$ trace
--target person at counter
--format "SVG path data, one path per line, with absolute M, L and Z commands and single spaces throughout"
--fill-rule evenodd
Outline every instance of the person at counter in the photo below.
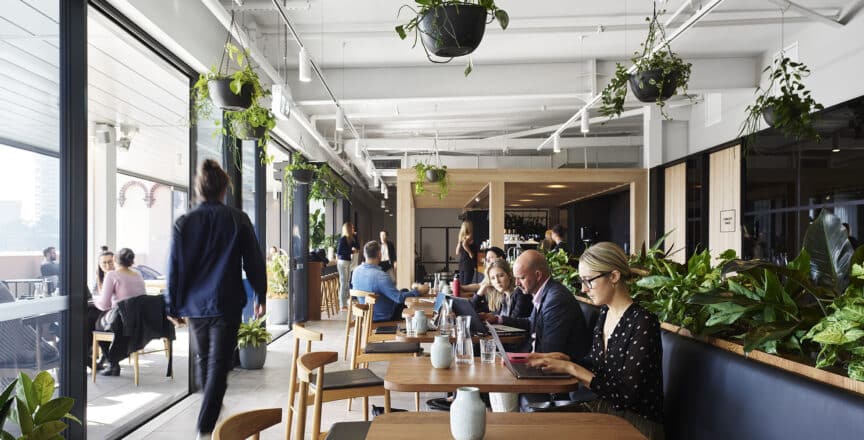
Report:
M 428 293 L 428 287 L 421 285 L 416 290 L 403 292 L 397 289 L 392 279 L 380 268 L 381 254 L 381 247 L 379 241 L 370 241 L 364 245 L 363 251 L 366 261 L 354 270 L 352 277 L 352 284 L 355 289 L 375 293 L 378 297 L 374 307 L 373 322 L 379 322 L 401 320 L 401 314 L 405 306 L 405 298 L 424 295 Z M 364 303 L 363 297 L 359 302 Z
M 599 396 L 598 400 L 586 403 L 591 411 L 610 414 L 626 419 L 650 439 L 664 439 L 663 413 L 662 350 L 659 319 L 631 299 L 627 282 L 633 276 L 623 249 L 612 243 L 601 242 L 587 249 L 580 258 L 579 267 L 582 289 L 601 309 L 593 336 L 593 342 L 586 367 L 572 362 L 573 357 L 562 353 L 531 354 L 529 363 L 546 371 L 569 373 Z M 572 317 L 583 315 L 577 310 Z
M 116 314 L 116 303 L 122 300 L 146 294 L 144 279 L 139 272 L 130 268 L 134 264 L 135 254 L 130 248 L 124 248 L 119 250 L 114 257 L 117 270 L 106 272 L 100 294 L 94 298 L 94 305 L 103 312 L 96 324 L 97 331 L 112 331 L 110 327 Z M 101 342 L 100 345 L 103 352 L 107 354 L 109 365 L 101 374 L 105 376 L 120 376 L 119 362 L 128 356 L 127 349 L 127 337 L 115 331 L 113 342 Z
M 477 247 L 473 239 L 473 224 L 467 220 L 462 222 L 458 237 L 458 241 L 455 253 L 459 260 L 459 280 L 461 284 L 470 284 L 474 282 L 474 276 L 477 264 Z
M 563 225 L 557 224 L 552 229 L 551 238 L 554 243 L 552 247 L 550 248 L 550 252 L 556 252 L 563 249 L 567 253 L 567 245 L 565 241 L 566 235 L 566 230 Z
M 337 252 L 337 268 L 339 276 L 340 289 L 339 300 L 341 310 L 345 311 L 348 307 L 352 258 L 358 251 L 358 245 L 356 241 L 354 227 L 351 222 L 345 222 L 342 227 L 342 235 L 337 245 L 336 254 Z

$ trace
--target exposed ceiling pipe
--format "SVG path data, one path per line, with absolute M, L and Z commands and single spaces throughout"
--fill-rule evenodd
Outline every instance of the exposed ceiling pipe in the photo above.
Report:
M 558 124 L 523 131 L 515 132 L 497 136 L 485 138 L 485 140 L 514 139 L 556 131 L 561 126 Z M 622 112 L 619 116 L 614 117 L 600 116 L 593 117 L 589 119 L 591 124 L 603 123 L 613 119 L 618 119 L 642 115 L 644 111 L 644 106 Z
M 229 32 L 239 41 L 246 41 L 250 55 L 264 72 L 276 84 L 285 84 L 284 80 L 257 47 L 253 46 L 247 34 L 237 26 L 231 27 L 231 15 L 221 4 L 218 0 L 201 0 L 202 2 Z M 366 187 L 365 181 L 358 177 L 351 167 L 336 154 L 322 135 L 315 130 L 306 118 L 305 114 L 292 102 L 292 116 L 315 140 L 329 158 L 331 165 L 338 163 L 339 167 L 334 167 L 338 173 L 339 169 L 360 187 Z
M 645 55 L 645 58 L 649 58 L 659 51 L 665 49 L 665 45 L 673 41 L 698 22 L 712 10 L 725 0 L 711 0 L 709 3 L 698 10 L 669 36 L 666 39 L 665 44 L 660 44 L 654 47 L 651 52 Z M 560 136 L 562 132 L 571 126 L 588 111 L 591 107 L 602 99 L 602 94 L 598 94 L 591 99 L 588 103 L 541 143 L 537 148 L 538 152 L 556 136 Z M 634 64 L 627 69 L 627 74 L 632 74 L 636 69 L 636 65 Z M 679 9 L 679 10 L 689 6 L 689 2 L 685 2 Z M 668 25 L 669 21 L 665 23 Z
M 777 5 L 785 10 L 791 9 L 792 10 L 812 18 L 816 21 L 829 25 L 836 28 L 841 28 L 845 27 L 844 23 L 841 23 L 838 19 L 825 16 L 812 9 L 804 7 L 788 0 L 766 0 L 770 3 Z

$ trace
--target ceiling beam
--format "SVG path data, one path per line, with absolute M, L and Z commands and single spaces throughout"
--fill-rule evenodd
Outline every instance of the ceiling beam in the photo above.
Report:
M 495 139 L 491 140 L 479 139 L 437 139 L 437 150 L 441 152 L 459 152 L 501 150 L 505 149 L 512 150 L 531 150 L 536 149 L 537 139 Z M 391 138 L 387 139 L 367 139 L 363 141 L 367 151 L 399 151 L 406 152 L 433 151 L 436 147 L 436 142 L 434 138 Z M 642 146 L 643 136 L 612 136 L 608 137 L 595 136 L 591 137 L 562 137 L 560 144 L 562 149 L 572 148 L 597 147 Z M 346 150 L 353 151 L 357 140 L 348 140 L 346 144 Z

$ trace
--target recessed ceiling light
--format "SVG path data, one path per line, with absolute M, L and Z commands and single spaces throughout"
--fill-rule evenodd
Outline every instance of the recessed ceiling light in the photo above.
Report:
M 839 148 L 836 148 L 832 149 L 833 154 L 834 153 L 836 153 L 840 152 L 840 149 Z
M 558 189 L 567 188 L 567 186 L 566 185 L 558 184 L 550 184 L 552 185 L 547 185 L 547 188 Z
M 518 201 L 523 202 L 532 202 L 535 200 L 531 199 L 521 199 Z
M 475 202 L 480 202 L 480 198 L 478 197 L 476 197 L 475 200 Z
M 552 194 L 548 193 L 530 193 L 529 196 L 538 196 L 542 197 L 543 196 L 548 196 Z
M 509 206 L 514 207 L 518 207 L 523 205 L 520 204 L 510 204 Z

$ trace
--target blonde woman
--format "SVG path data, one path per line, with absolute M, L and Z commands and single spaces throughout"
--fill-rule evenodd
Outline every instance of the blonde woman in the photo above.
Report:
M 337 268 L 339 276 L 340 288 L 339 300 L 341 309 L 345 312 L 349 303 L 349 294 L 350 270 L 352 258 L 358 251 L 359 247 L 354 236 L 354 225 L 350 222 L 345 222 L 342 227 L 342 235 L 337 245 L 336 254 L 337 252 Z
M 459 259 L 459 269 L 458 273 L 460 283 L 464 285 L 473 283 L 474 276 L 477 264 L 476 256 L 477 254 L 477 249 L 473 239 L 473 224 L 469 221 L 463 221 L 459 232 L 458 241 L 455 252 Z
M 592 411 L 610 414 L 626 419 L 651 440 L 664 439 L 663 416 L 662 352 L 659 318 L 632 301 L 629 291 L 628 281 L 632 276 L 625 253 L 614 243 L 602 242 L 589 247 L 580 258 L 579 267 L 582 289 L 601 310 L 594 332 L 592 348 L 587 358 L 588 368 L 572 362 L 564 353 L 537 353 L 530 355 L 530 364 L 546 371 L 569 373 L 599 396 L 598 400 L 586 403 Z
M 530 316 L 532 308 L 531 297 L 515 286 L 515 280 L 510 267 L 506 260 L 493 261 L 487 268 L 486 272 L 488 283 L 484 284 L 471 301 L 478 313 L 487 314 L 483 319 L 489 321 L 493 320 L 487 315 L 505 316 L 513 318 L 526 318 Z

